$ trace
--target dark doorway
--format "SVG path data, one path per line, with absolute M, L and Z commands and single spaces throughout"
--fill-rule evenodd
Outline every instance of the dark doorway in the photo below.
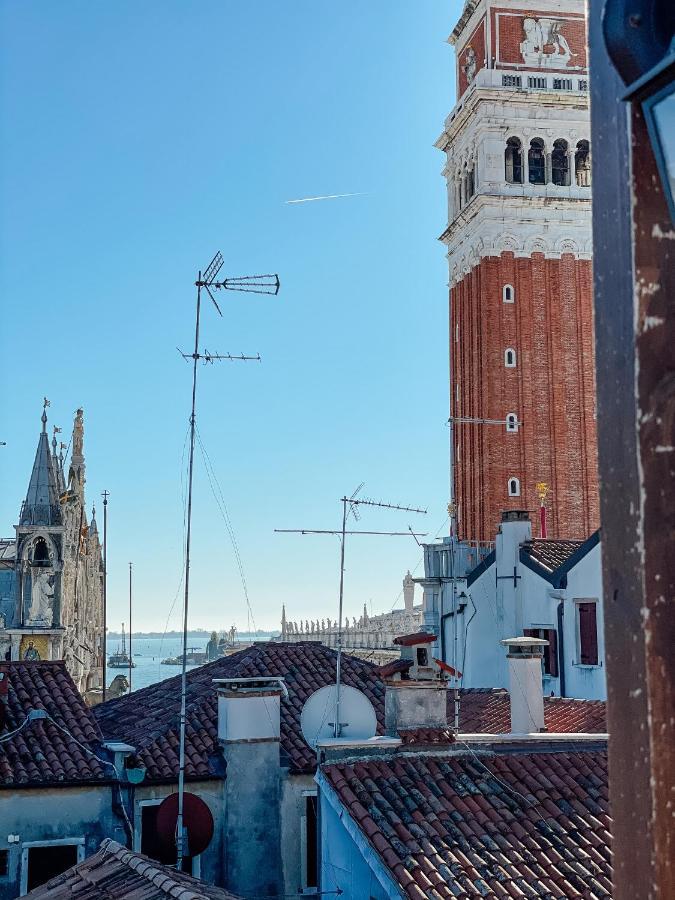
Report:
M 59 845 L 36 847 L 28 847 L 27 891 L 29 891 L 63 872 L 77 863 L 77 845 L 73 844 Z
M 306 846 L 307 850 L 306 855 L 306 882 L 307 888 L 314 888 L 318 886 L 317 856 L 317 796 L 306 796 Z
M 141 806 L 141 853 L 166 865 L 176 865 L 176 850 L 174 846 L 170 852 L 160 841 L 157 830 L 157 816 L 160 804 Z M 191 875 L 193 870 L 193 861 L 191 857 L 185 857 L 183 861 L 182 871 Z

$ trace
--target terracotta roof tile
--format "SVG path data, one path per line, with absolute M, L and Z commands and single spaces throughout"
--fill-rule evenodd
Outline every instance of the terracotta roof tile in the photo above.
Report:
M 217 753 L 217 695 L 213 680 L 219 678 L 274 675 L 283 677 L 289 693 L 288 700 L 282 698 L 281 747 L 292 772 L 312 772 L 315 767 L 315 753 L 304 741 L 300 727 L 300 713 L 305 702 L 314 691 L 334 682 L 336 673 L 336 652 L 320 644 L 307 642 L 289 643 L 261 642 L 232 655 L 193 669 L 188 674 L 186 749 L 186 777 L 194 779 L 221 775 L 214 757 Z M 178 731 L 181 676 L 176 676 L 95 707 L 94 712 L 105 738 L 123 740 L 135 746 L 147 769 L 147 781 L 159 781 L 176 778 L 178 770 Z M 384 684 L 374 665 L 344 653 L 342 669 L 344 683 L 363 691 L 373 704 L 382 722 L 384 708 Z
M 275 675 L 283 677 L 289 693 L 288 700 L 282 698 L 281 743 L 282 752 L 292 772 L 312 772 L 315 768 L 315 754 L 305 742 L 300 729 L 300 713 L 305 702 L 314 691 L 335 680 L 336 652 L 318 643 L 311 642 L 285 643 L 266 642 L 256 644 L 233 655 L 188 671 L 186 751 L 186 776 L 191 779 L 222 776 L 217 750 L 217 702 L 214 678 Z M 178 770 L 179 675 L 94 708 L 94 715 L 106 738 L 126 741 L 136 747 L 146 769 L 148 781 L 175 780 Z M 502 690 L 465 690 L 461 692 L 460 731 L 465 732 L 501 733 L 510 731 L 509 692 Z M 601 732 L 605 730 L 604 702 L 545 698 L 545 713 L 548 730 L 552 732 Z M 377 666 L 344 653 L 342 670 L 344 682 L 364 692 L 375 706 L 379 734 L 384 730 L 384 682 Z M 451 729 L 408 729 L 401 733 L 404 743 L 422 746 L 452 742 Z M 454 721 L 454 700 L 452 692 L 448 692 L 448 722 Z
M 58 784 L 88 781 L 110 781 L 111 770 L 96 759 L 94 755 L 105 758 L 101 734 L 95 719 L 76 688 L 62 661 L 18 661 L 0 663 L 0 672 L 6 675 L 9 685 L 6 697 L 0 701 L 5 706 L 4 723 L 0 731 L 0 787 Z M 23 725 L 30 710 L 45 710 L 50 718 L 30 721 L 7 741 L 2 739 Z
M 97 853 L 30 892 L 27 896 L 33 900 L 71 900 L 76 897 L 80 900 L 164 900 L 169 897 L 184 900 L 238 900 L 235 896 L 224 890 L 172 869 L 146 857 L 129 851 L 113 840 L 108 839 L 103 841 Z
M 508 733 L 510 729 L 510 700 L 508 691 L 501 689 L 466 689 L 461 692 L 460 717 L 460 733 Z M 606 729 L 606 704 L 602 701 L 585 700 L 551 697 L 544 697 L 545 726 L 550 733 L 604 733 Z M 448 720 L 451 724 L 455 718 L 449 691 L 448 702 Z
M 607 786 L 607 763 L 605 751 L 562 749 L 548 752 L 486 754 L 454 752 L 369 759 L 350 766 L 335 764 L 324 766 L 323 774 L 341 799 L 356 794 L 366 815 L 354 817 L 404 892 L 410 898 L 437 896 L 469 900 L 474 897 L 611 898 L 611 864 Z M 408 809 L 408 825 L 401 825 L 393 810 Z M 442 816 L 430 810 L 432 797 L 442 809 Z M 575 809 L 573 822 L 565 811 L 569 808 Z M 531 788 L 536 787 L 541 799 L 535 797 Z M 603 822 L 595 815 L 599 805 Z

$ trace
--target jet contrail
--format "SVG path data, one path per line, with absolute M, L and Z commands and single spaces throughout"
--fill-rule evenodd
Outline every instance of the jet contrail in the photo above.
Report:
M 299 204 L 309 202 L 332 199 L 343 198 L 363 195 L 368 192 L 355 192 L 351 193 L 347 193 L 328 195 L 309 197 L 297 199 L 293 199 L 285 201 L 286 204 Z

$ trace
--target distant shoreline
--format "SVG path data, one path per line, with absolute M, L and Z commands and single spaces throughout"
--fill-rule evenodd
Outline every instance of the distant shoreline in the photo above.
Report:
M 165 632 L 153 632 L 133 631 L 133 639 L 157 639 L 164 638 L 168 640 L 182 638 L 182 631 L 173 630 Z M 237 637 L 240 639 L 264 640 L 278 634 L 279 632 L 258 630 L 254 632 L 237 632 Z M 217 629 L 205 630 L 207 629 L 201 629 L 188 632 L 188 639 L 193 640 L 210 639 L 211 633 L 215 630 L 219 636 L 222 632 Z M 121 639 L 123 633 L 114 631 L 108 631 L 107 639 Z M 128 638 L 128 631 L 124 636 Z

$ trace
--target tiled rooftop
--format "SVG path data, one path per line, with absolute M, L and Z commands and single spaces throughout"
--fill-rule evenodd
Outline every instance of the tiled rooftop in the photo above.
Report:
M 371 758 L 356 762 L 324 766 L 323 774 L 405 894 L 413 900 L 527 898 L 602 900 L 611 896 L 610 819 L 608 812 L 607 767 L 606 752 L 564 749 L 556 752 L 485 754 L 448 751 L 411 756 L 403 753 L 387 758 Z
M 510 732 L 510 700 L 508 691 L 501 689 L 468 689 L 461 692 L 459 731 L 465 733 L 478 733 L 501 734 Z M 545 725 L 549 733 L 606 733 L 606 705 L 604 701 L 561 698 L 544 696 Z M 454 709 L 452 703 L 452 692 L 448 693 L 448 722 L 452 724 L 454 720 Z
M 535 561 L 548 570 L 552 572 L 566 563 L 569 559 L 585 542 L 581 540 L 567 540 L 535 539 L 522 545 L 523 550 Z
M 86 706 L 66 669 L 64 662 L 48 661 L 0 662 L 0 672 L 7 676 L 9 683 L 6 701 L 0 696 L 0 702 L 4 707 L 4 723 L 0 718 L 0 787 L 14 787 L 22 785 L 53 785 L 95 780 L 110 780 L 110 771 L 86 750 L 102 755 L 100 731 L 90 709 Z M 41 719 L 29 722 L 19 731 L 7 740 L 7 735 L 21 726 L 31 709 L 45 710 L 53 720 Z
M 69 900 L 77 896 L 78 900 L 164 900 L 168 898 L 179 898 L 183 900 L 236 900 L 234 895 L 161 864 L 137 853 L 132 853 L 113 840 L 105 839 L 98 852 L 28 894 L 31 900 Z
M 334 650 L 314 642 L 282 643 L 269 642 L 256 644 L 233 655 L 191 670 L 188 674 L 186 772 L 188 778 L 222 777 L 223 771 L 217 748 L 217 705 L 214 678 L 265 676 L 283 676 L 290 697 L 281 701 L 281 748 L 291 772 L 312 772 L 315 768 L 315 754 L 304 741 L 300 727 L 300 713 L 305 702 L 315 690 L 334 682 L 336 654 Z M 178 728 L 180 675 L 93 708 L 94 714 L 106 738 L 126 741 L 136 747 L 147 769 L 147 781 L 174 781 L 178 771 Z M 467 690 L 462 692 L 460 731 L 498 733 L 510 731 L 509 697 L 507 691 Z M 546 723 L 549 731 L 604 732 L 604 702 L 545 699 Z M 374 705 L 381 734 L 384 721 L 384 683 L 377 666 L 344 653 L 342 672 L 345 683 L 364 692 Z M 448 692 L 448 720 L 452 724 L 454 712 L 452 692 Z M 408 735 L 407 742 L 424 743 L 418 729 L 414 736 Z M 429 742 L 438 743 L 439 735 L 435 732 Z
M 300 713 L 305 702 L 314 691 L 335 681 L 337 652 L 315 642 L 280 643 L 258 643 L 237 653 L 191 670 L 187 675 L 186 778 L 202 778 L 223 774 L 217 756 L 217 697 L 213 678 L 268 676 L 283 676 L 289 695 L 288 700 L 282 698 L 281 747 L 292 772 L 312 772 L 315 767 L 315 753 L 304 741 L 300 727 Z M 147 779 L 158 781 L 175 779 L 178 771 L 178 725 L 180 694 L 180 675 L 95 707 L 95 714 L 105 738 L 123 740 L 135 746 L 147 769 Z M 364 692 L 375 706 L 379 720 L 383 719 L 384 684 L 378 675 L 376 666 L 344 653 L 342 666 L 343 682 Z

